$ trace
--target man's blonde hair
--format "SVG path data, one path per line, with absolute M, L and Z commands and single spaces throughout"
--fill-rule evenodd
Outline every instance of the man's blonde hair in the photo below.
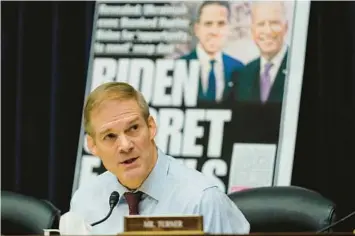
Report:
M 89 135 L 93 135 L 94 133 L 91 126 L 91 115 L 94 110 L 100 107 L 101 104 L 106 101 L 119 100 L 127 100 L 134 99 L 137 103 L 141 110 L 144 119 L 147 121 L 149 116 L 149 107 L 147 103 L 142 94 L 133 87 L 127 83 L 121 82 L 109 82 L 103 84 L 99 86 L 94 90 L 90 93 L 86 100 L 84 108 L 84 126 L 85 130 Z

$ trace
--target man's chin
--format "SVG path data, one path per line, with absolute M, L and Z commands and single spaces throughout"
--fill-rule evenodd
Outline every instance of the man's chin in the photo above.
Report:
M 136 169 L 130 169 L 132 170 L 125 171 L 123 178 L 124 178 L 125 182 L 130 183 L 138 183 L 142 182 L 143 177 L 143 173 L 142 172 L 139 168 L 134 168 Z
M 279 50 L 274 47 L 265 47 L 261 50 L 263 55 L 276 55 L 278 51 Z
M 278 45 L 277 47 L 276 43 L 263 43 L 262 45 L 261 43 L 259 47 L 262 49 L 263 52 L 271 53 L 277 51 Z
M 210 55 L 214 55 L 219 51 L 215 48 L 208 48 L 210 49 L 206 50 L 206 53 Z

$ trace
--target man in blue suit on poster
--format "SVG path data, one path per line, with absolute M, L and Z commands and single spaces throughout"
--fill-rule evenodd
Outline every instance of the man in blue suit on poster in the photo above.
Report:
M 201 5 L 198 11 L 198 15 L 194 27 L 194 31 L 198 41 L 197 47 L 188 54 L 181 57 L 180 59 L 192 60 L 197 59 L 200 61 L 201 70 L 199 84 L 198 101 L 200 102 L 219 103 L 228 100 L 231 98 L 233 90 L 232 72 L 237 71 L 244 67 L 243 63 L 222 52 L 223 45 L 227 39 L 229 31 L 230 8 L 228 2 L 224 1 L 204 1 Z

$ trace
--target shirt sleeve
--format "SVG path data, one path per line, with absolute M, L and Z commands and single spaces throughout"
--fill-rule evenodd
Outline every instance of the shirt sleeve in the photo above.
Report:
M 212 187 L 205 190 L 201 196 L 200 202 L 198 207 L 199 213 L 203 216 L 204 230 L 205 233 L 216 234 L 248 234 L 250 230 L 250 224 L 246 219 L 243 214 L 236 205 L 236 204 L 231 201 L 228 196 L 224 193 L 217 187 Z
M 77 194 L 78 196 L 77 192 L 77 190 L 73 195 L 70 201 L 70 207 L 69 211 L 76 211 L 78 207 L 78 204 L 77 197 L 78 199 Z
M 86 197 L 83 197 L 83 192 L 81 192 L 77 190 L 73 195 L 70 201 L 70 207 L 69 211 L 74 213 L 79 214 L 84 217 L 85 216 L 87 216 L 87 209 L 91 208 L 90 207 L 90 205 L 86 200 L 91 197 L 84 198 Z

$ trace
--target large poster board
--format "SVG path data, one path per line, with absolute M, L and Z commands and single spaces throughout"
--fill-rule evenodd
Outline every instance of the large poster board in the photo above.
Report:
M 170 2 L 156 1 L 98 1 L 96 7 L 86 91 L 86 95 L 102 83 L 112 81 L 123 81 L 129 83 L 142 92 L 149 104 L 151 113 L 157 121 L 158 126 L 157 145 L 164 152 L 180 160 L 189 167 L 197 169 L 213 179 L 223 191 L 230 192 L 245 188 L 276 185 L 289 185 L 291 180 L 293 156 L 297 127 L 300 95 L 302 83 L 304 58 L 305 54 L 310 1 L 267 2 L 263 1 L 219 1 L 219 3 L 207 4 L 203 1 L 174 1 Z M 105 171 L 99 158 L 92 156 L 86 145 L 86 136 L 82 127 L 79 142 L 73 192 L 82 184 L 89 183 L 91 178 Z

